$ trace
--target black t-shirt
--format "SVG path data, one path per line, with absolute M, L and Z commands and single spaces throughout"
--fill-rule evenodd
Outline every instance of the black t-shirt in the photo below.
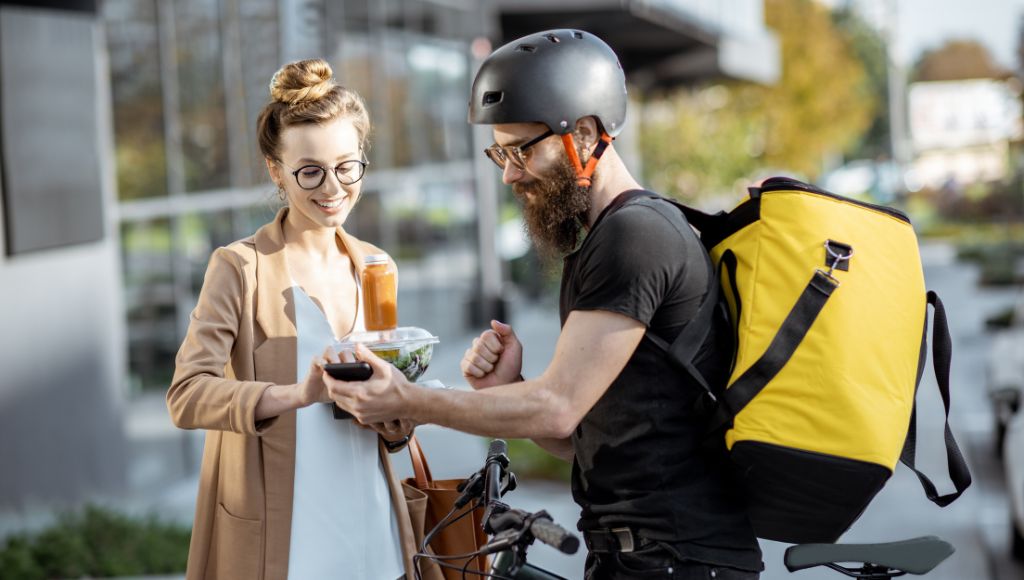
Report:
M 582 508 L 580 530 L 628 526 L 644 537 L 670 543 L 684 559 L 751 570 L 763 570 L 760 550 L 739 495 L 735 491 L 723 446 L 704 446 L 705 419 L 693 407 L 702 389 L 672 365 L 663 351 L 645 336 L 618 377 L 581 422 L 572 438 L 575 454 L 572 478 L 573 496 Z M 649 332 L 670 343 L 696 313 L 708 289 L 711 264 L 697 237 L 678 208 L 663 199 L 631 196 L 627 191 L 601 215 L 579 249 L 565 259 L 560 302 L 562 325 L 572 310 L 603 310 L 622 314 L 643 323 Z

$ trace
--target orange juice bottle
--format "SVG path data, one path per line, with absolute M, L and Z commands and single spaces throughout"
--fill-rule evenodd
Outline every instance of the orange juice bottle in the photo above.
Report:
M 362 286 L 364 317 L 366 330 L 371 331 L 391 330 L 397 327 L 397 287 L 396 272 L 386 254 L 372 254 L 365 257 L 365 267 L 362 278 Z

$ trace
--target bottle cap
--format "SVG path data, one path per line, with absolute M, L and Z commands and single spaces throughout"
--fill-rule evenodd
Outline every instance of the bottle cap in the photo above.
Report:
M 364 257 L 364 261 L 365 265 L 387 264 L 388 260 L 388 254 L 371 254 Z

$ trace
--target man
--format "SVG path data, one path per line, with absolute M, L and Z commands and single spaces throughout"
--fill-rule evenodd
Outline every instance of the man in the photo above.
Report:
M 759 548 L 742 505 L 731 486 L 724 449 L 703 444 L 706 422 L 694 408 L 702 389 L 671 365 L 656 339 L 670 343 L 693 317 L 708 291 L 712 272 L 709 259 L 681 213 L 667 202 L 644 193 L 610 142 L 622 130 L 627 102 L 624 74 L 612 49 L 590 33 L 556 29 L 527 36 L 496 50 L 482 65 L 473 84 L 469 113 L 471 123 L 492 125 L 495 142 L 487 151 L 522 204 L 529 235 L 544 253 L 565 256 L 560 302 L 562 328 L 550 366 L 538 378 L 522 379 L 522 346 L 511 328 L 497 321 L 473 343 L 460 365 L 474 392 L 424 389 L 408 383 L 401 374 L 360 345 L 355 354 L 373 366 L 374 378 L 364 383 L 342 383 L 325 376 L 332 398 L 366 424 L 405 418 L 487 436 L 531 438 L 550 452 L 573 463 L 572 490 L 583 512 L 579 523 L 589 550 L 587 579 L 657 578 L 754 579 L 762 568 Z M 712 365 L 714 333 L 710 333 L 697 362 Z

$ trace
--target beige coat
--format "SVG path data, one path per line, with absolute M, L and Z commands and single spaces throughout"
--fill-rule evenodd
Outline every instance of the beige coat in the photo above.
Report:
M 253 236 L 216 250 L 211 257 L 205 280 L 185 339 L 177 355 L 175 375 L 167 394 L 167 405 L 175 425 L 185 429 L 207 429 L 187 571 L 187 580 L 282 580 L 287 577 L 293 497 L 296 415 L 293 411 L 257 423 L 253 415 L 263 391 L 273 384 L 291 384 L 297 381 L 295 306 L 291 299 L 290 281 L 283 249 L 283 222 L 288 211 L 285 207 Z M 416 548 L 401 486 L 396 478 L 382 444 L 380 452 L 399 526 L 407 579 L 413 579 L 411 559 Z M 353 237 L 340 228 L 336 232 L 360 274 L 364 255 L 380 250 Z

